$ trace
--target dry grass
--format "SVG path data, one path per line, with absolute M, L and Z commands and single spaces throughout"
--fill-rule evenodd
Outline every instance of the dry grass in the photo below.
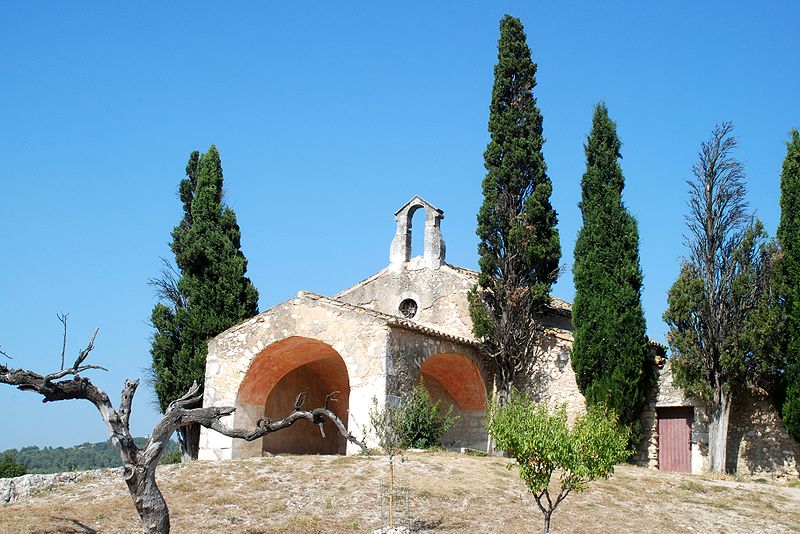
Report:
M 369 532 L 385 523 L 385 507 L 381 498 L 386 488 L 387 460 L 383 457 L 283 456 L 214 463 L 199 462 L 159 468 L 159 480 L 171 510 L 173 532 L 311 533 Z M 685 531 L 724 533 L 755 532 L 800 532 L 800 490 L 797 486 L 709 479 L 685 475 L 670 474 L 622 465 L 611 480 L 592 483 L 587 493 L 569 496 L 552 518 L 554 532 L 663 532 L 672 534 Z M 516 533 L 541 531 L 541 514 L 514 470 L 508 471 L 506 459 L 440 453 L 407 455 L 396 467 L 398 494 L 396 521 L 420 532 Z M 109 471 L 97 476 L 87 476 L 78 483 L 62 485 L 25 501 L 4 506 L 0 515 L 0 532 L 41 533 L 140 532 L 139 523 L 123 483 Z

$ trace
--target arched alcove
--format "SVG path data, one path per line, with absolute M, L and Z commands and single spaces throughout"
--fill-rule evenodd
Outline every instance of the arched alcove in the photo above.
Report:
M 251 413 L 256 411 L 273 420 L 278 420 L 292 412 L 298 393 L 307 392 L 307 400 L 302 408 L 309 409 L 324 406 L 326 394 L 338 391 L 337 402 L 329 403 L 329 407 L 347 426 L 348 420 L 349 380 L 346 365 L 341 357 L 330 345 L 311 338 L 295 336 L 271 344 L 255 357 L 240 387 L 236 405 Z M 346 454 L 346 441 L 330 421 L 325 423 L 325 435 L 323 439 L 318 426 L 302 419 L 291 427 L 263 437 L 262 451 L 268 453 L 315 454 Z
M 452 405 L 452 412 L 458 419 L 451 430 L 441 438 L 442 443 L 453 448 L 466 447 L 485 451 L 488 443 L 488 435 L 484 427 L 484 416 L 487 405 L 487 395 L 486 384 L 476 365 L 466 356 L 455 353 L 438 353 L 427 358 L 420 367 L 417 382 L 422 381 L 434 401 L 440 401 L 440 410 L 445 411 Z

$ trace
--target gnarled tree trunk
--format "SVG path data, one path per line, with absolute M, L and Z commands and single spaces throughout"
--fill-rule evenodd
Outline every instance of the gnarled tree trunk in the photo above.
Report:
M 145 534 L 155 534 L 168 533 L 170 529 L 170 522 L 168 506 L 157 484 L 155 476 L 155 469 L 148 469 L 137 465 L 131 470 L 130 477 L 126 467 L 125 480 L 137 511 L 143 524 Z
M 300 410 L 307 396 L 303 393 L 298 395 L 293 412 L 283 419 L 275 422 L 265 418 L 258 421 L 255 429 L 243 429 L 229 428 L 221 423 L 220 419 L 233 413 L 234 407 L 193 407 L 202 405 L 202 394 L 196 382 L 184 396 L 171 403 L 153 430 L 148 442 L 141 449 L 137 447 L 130 432 L 129 421 L 132 403 L 139 381 L 126 381 L 121 396 L 118 411 L 114 408 L 106 392 L 93 385 L 89 379 L 78 375 L 82 372 L 101 367 L 82 364 L 92 349 L 97 330 L 94 335 L 71 368 L 44 376 L 29 370 L 8 368 L 0 363 L 0 382 L 15 386 L 21 390 L 37 392 L 44 397 L 44 402 L 75 399 L 88 400 L 96 406 L 105 424 L 111 442 L 118 448 L 124 464 L 124 478 L 134 504 L 143 524 L 145 534 L 168 534 L 170 530 L 169 509 L 156 481 L 156 467 L 174 431 L 192 425 L 210 428 L 229 437 L 251 441 L 288 427 L 303 418 L 318 425 L 324 438 L 324 418 L 330 419 L 345 438 L 367 451 L 366 445 L 347 431 L 344 424 L 326 405 L 335 393 L 328 394 L 325 407 L 306 411 Z
M 731 403 L 731 399 L 729 394 L 722 390 L 717 401 L 713 402 L 709 405 L 709 423 L 708 427 L 709 435 L 709 467 L 711 472 L 716 473 L 724 473 L 726 468 L 727 444 L 727 440 Z

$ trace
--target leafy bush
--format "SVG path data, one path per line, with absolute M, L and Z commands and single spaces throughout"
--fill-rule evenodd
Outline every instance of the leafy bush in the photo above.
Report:
M 14 455 L 10 454 L 4 454 L 0 459 L 0 478 L 12 478 L 21 476 L 27 473 L 27 469 L 26 466 L 17 462 Z
M 180 450 L 176 449 L 175 450 L 171 450 L 163 452 L 158 465 L 180 464 L 182 460 L 181 454 Z
M 457 418 L 452 415 L 453 407 L 451 406 L 442 414 L 440 408 L 440 400 L 433 402 L 428 391 L 424 386 L 424 382 L 420 379 L 420 383 L 413 388 L 411 396 L 402 406 L 401 427 L 401 443 L 404 448 L 412 448 L 427 449 L 438 445 L 440 437 L 451 429 Z
M 394 456 L 399 450 L 409 448 L 428 449 L 439 445 L 439 439 L 452 428 L 458 417 L 452 415 L 453 409 L 452 405 L 442 414 L 440 401 L 433 401 L 424 385 L 424 381 L 420 380 L 406 400 L 402 400 L 394 404 L 388 401 L 386 407 L 378 408 L 377 399 L 373 398 L 373 405 L 370 411 L 370 431 L 377 439 L 380 446 L 387 455 Z
M 616 415 L 597 407 L 590 407 L 587 413 L 578 417 L 571 429 L 568 425 L 566 408 L 562 406 L 551 412 L 547 404 L 534 402 L 514 391 L 506 404 L 492 403 L 487 412 L 487 428 L 499 449 L 507 452 L 515 459 L 520 471 L 520 475 L 533 495 L 544 516 L 544 533 L 548 534 L 552 513 L 571 491 L 582 492 L 588 482 L 599 478 L 606 479 L 613 474 L 614 465 L 624 460 L 629 454 L 627 447 L 629 430 L 620 427 Z M 550 496 L 550 480 L 555 471 L 560 471 L 560 489 L 555 499 Z

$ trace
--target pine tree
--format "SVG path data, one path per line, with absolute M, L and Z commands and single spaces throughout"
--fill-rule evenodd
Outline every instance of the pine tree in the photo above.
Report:
M 162 412 L 174 400 L 184 394 L 194 382 L 203 383 L 208 340 L 230 327 L 258 313 L 258 292 L 246 275 L 247 261 L 240 249 L 241 234 L 234 211 L 223 203 L 223 174 L 219 154 L 213 144 L 206 154 L 192 153 L 186 168 L 187 178 L 180 182 L 179 192 L 184 211 L 183 219 L 173 230 L 171 247 L 180 274 L 166 268 L 161 277 L 153 282 L 161 301 L 154 307 L 151 318 L 155 330 L 151 350 L 155 389 Z M 184 427 L 179 433 L 183 456 L 196 458 L 199 441 L 199 427 Z
M 474 334 L 483 341 L 486 353 L 494 363 L 499 396 L 506 398 L 517 373 L 527 366 L 535 364 L 540 330 L 535 319 L 549 301 L 549 292 L 558 275 L 558 266 L 561 255 L 556 213 L 550 202 L 552 184 L 547 175 L 542 149 L 543 142 L 542 116 L 533 96 L 537 66 L 532 62 L 523 27 L 519 19 L 507 15 L 501 20 L 497 63 L 490 107 L 489 130 L 491 138 L 484 156 L 487 173 L 483 181 L 484 200 L 477 217 L 477 227 L 480 274 L 477 288 L 469 295 Z
M 796 440 L 800 441 L 800 135 L 794 129 L 791 133 L 792 140 L 787 144 L 787 154 L 784 160 L 781 177 L 781 194 L 780 198 L 781 214 L 777 235 L 783 253 L 782 266 L 782 275 L 785 310 L 787 318 L 786 359 L 788 365 L 786 371 L 786 394 L 782 409 L 783 420 L 789 432 Z
M 580 204 L 583 222 L 575 247 L 573 272 L 576 291 L 572 311 L 574 341 L 571 360 L 579 386 L 589 405 L 604 405 L 616 412 L 621 423 L 631 427 L 633 445 L 640 437 L 640 414 L 645 401 L 646 367 L 648 348 L 641 299 L 642 277 L 640 266 L 637 222 L 622 203 L 624 179 L 619 163 L 621 143 L 616 132 L 616 124 L 610 119 L 605 105 L 601 103 L 595 107 L 591 133 L 584 148 L 586 156 L 586 171 L 582 179 L 582 198 Z

